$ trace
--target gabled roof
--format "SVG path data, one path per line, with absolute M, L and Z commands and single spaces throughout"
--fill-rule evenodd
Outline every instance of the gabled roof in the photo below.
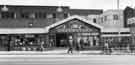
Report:
M 101 29 L 101 31 L 103 27 L 95 23 L 93 23 L 93 21 L 86 20 L 86 19 L 81 17 L 77 15 L 73 15 L 75 16 L 71 16 L 61 21 L 55 23 L 47 27 L 48 31 L 51 27 L 52 28 L 61 24 L 69 21 L 69 20 L 78 19 L 84 22 L 94 26 Z
M 92 22 L 92 21 L 89 21 L 84 18 L 82 18 L 83 17 L 77 16 L 78 15 L 71 16 L 61 21 L 59 21 L 55 23 L 50 22 L 50 25 L 49 24 L 48 25 L 46 24 L 47 22 L 44 22 L 44 24 L 43 24 L 43 21 L 46 21 L 44 20 L 42 21 L 42 24 L 39 24 L 39 26 L 38 27 L 36 23 L 37 23 L 37 22 L 34 22 L 35 24 L 33 24 L 34 27 L 31 28 L 29 28 L 27 26 L 26 27 L 24 26 L 23 25 L 25 25 L 25 24 L 22 24 L 22 22 L 19 21 L 15 21 L 15 22 L 18 22 L 18 24 L 14 24 L 14 26 L 13 26 L 13 21 L 10 20 L 10 22 L 4 25 L 3 23 L 6 23 L 3 21 L 3 23 L 2 23 L 2 21 L 1 22 L 2 24 L 0 24 L 1 26 L 0 26 L 1 28 L 0 28 L 0 34 L 25 34 L 25 33 L 48 33 L 50 28 L 57 26 L 63 23 L 68 22 L 69 20 L 72 20 L 72 19 L 78 19 L 84 22 L 94 26 L 98 28 L 100 28 L 101 30 L 103 29 L 101 29 L 103 27 L 97 24 Z M 12 23 L 11 25 L 10 23 Z M 4 26 L 2 26 L 3 24 Z M 5 25 L 7 25 L 6 27 Z M 43 26 L 41 27 L 41 25 Z M 25 21 L 28 22 L 28 21 Z M 23 22 L 24 23 L 24 22 Z M 39 23 L 39 22 L 38 22 Z M 35 24 L 36 24 L 36 25 Z M 12 26 L 11 26 L 12 25 Z M 21 25 L 22 25 L 22 26 Z
M 129 6 L 127 6 L 124 10 L 124 11 L 127 10 L 135 10 Z

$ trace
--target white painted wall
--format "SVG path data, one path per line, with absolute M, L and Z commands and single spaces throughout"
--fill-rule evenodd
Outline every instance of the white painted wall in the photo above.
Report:
M 122 22 L 124 22 L 123 17 L 123 10 L 108 10 L 104 12 L 103 11 L 103 15 L 102 13 L 98 19 L 99 20 L 98 23 L 99 24 L 105 28 L 107 27 L 108 28 L 123 28 L 124 23 Z M 118 15 L 119 19 L 118 20 L 114 20 L 113 17 L 113 15 Z M 106 15 L 107 19 L 106 22 L 104 19 Z M 102 20 L 103 17 L 103 22 Z

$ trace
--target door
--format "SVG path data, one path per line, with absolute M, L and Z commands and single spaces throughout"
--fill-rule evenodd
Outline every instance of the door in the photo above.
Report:
M 66 33 L 56 33 L 56 47 L 67 47 L 67 42 L 68 38 Z

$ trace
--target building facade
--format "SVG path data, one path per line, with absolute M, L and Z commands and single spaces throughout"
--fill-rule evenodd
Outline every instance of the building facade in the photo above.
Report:
M 1 10 L 0 11 L 0 40 L 1 44 L 0 45 L 0 50 L 3 51 L 37 51 L 42 49 L 40 48 L 64 48 L 68 47 L 68 40 L 71 36 L 74 40 L 74 45 L 78 45 L 82 47 L 80 48 L 88 48 L 94 46 L 99 46 L 100 41 L 100 37 L 102 26 L 99 25 L 80 16 L 97 15 L 98 15 L 102 13 L 102 10 L 75 10 L 68 8 L 70 7 L 64 6 L 60 7 L 56 6 L 23 6 L 19 5 L 19 6 L 12 5 L 8 5 L 4 6 L 5 5 L 0 5 Z M 84 41 L 82 42 L 84 43 L 80 44 L 80 40 Z
M 132 18 L 128 18 L 127 23 L 127 25 L 129 25 L 128 29 L 129 28 L 130 29 L 131 37 L 132 40 L 131 41 L 132 46 L 135 46 L 135 18 L 133 16 Z
M 108 43 L 110 47 L 116 48 L 120 47 L 124 47 L 124 48 L 130 45 L 131 45 L 133 38 L 131 33 L 131 29 L 129 28 L 125 28 L 125 18 L 123 17 L 129 17 L 125 14 L 125 10 L 129 9 L 127 7 L 124 11 L 122 10 L 112 10 L 104 11 L 100 9 L 88 9 L 90 10 L 84 9 L 71 9 L 67 6 L 60 6 L 62 7 L 56 6 L 31 6 L 11 5 L 0 5 L 0 44 L 0 51 L 38 51 L 43 50 L 43 48 L 47 49 L 66 48 L 68 47 L 69 43 L 68 43 L 70 38 L 72 38 L 74 43 L 73 45 L 82 49 L 102 50 L 106 42 L 107 43 Z
M 129 46 L 131 43 L 131 38 L 130 29 L 129 28 L 125 28 L 124 25 L 124 19 L 123 14 L 124 16 L 123 11 L 124 10 L 106 10 L 108 11 L 104 11 L 100 16 L 98 20 L 99 20 L 98 23 L 99 25 L 103 26 L 102 35 L 101 34 L 102 40 L 101 42 L 104 43 L 108 43 L 111 47 L 115 48 L 114 47 L 118 48 L 125 47 Z
M 109 28 L 123 28 L 124 27 L 123 24 L 124 26 L 123 20 L 124 22 L 123 11 L 124 10 L 106 10 L 108 11 L 104 11 L 103 14 L 100 15 L 99 19 L 99 23 L 97 23 L 105 27 L 106 29 L 106 27 Z
M 124 9 L 123 13 L 124 15 L 124 27 L 130 27 L 129 22 L 128 24 L 128 19 L 134 17 L 135 17 L 135 12 L 134 8 L 132 8 L 128 6 Z
M 135 24 L 134 26 L 135 21 L 135 17 L 134 19 L 135 15 L 135 9 L 130 7 L 127 7 L 125 8 L 123 14 L 124 12 L 124 27 L 129 28 L 130 29 L 131 39 L 131 44 L 132 46 L 130 47 L 134 48 L 135 44 L 135 34 L 134 36 L 135 32 L 134 34 L 135 30 Z

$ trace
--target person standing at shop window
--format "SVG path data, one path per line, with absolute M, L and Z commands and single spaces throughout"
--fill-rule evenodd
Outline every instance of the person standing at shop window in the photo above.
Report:
M 54 40 L 52 38 L 50 41 L 49 47 L 52 47 L 54 44 Z
M 73 40 L 72 36 L 69 36 L 69 42 L 68 40 L 69 45 L 69 49 L 68 49 L 67 53 L 71 53 L 72 55 L 73 51 Z
M 41 45 L 40 48 L 41 46 L 41 51 L 44 51 L 44 41 L 41 41 Z
M 80 41 L 80 45 L 81 49 L 83 49 L 84 41 L 81 37 Z
M 110 50 L 109 51 L 109 46 L 108 42 L 105 42 L 104 46 L 104 50 L 107 54 Z
M 77 41 L 77 39 L 75 45 L 76 43 L 76 49 L 79 53 L 81 47 L 80 42 L 80 40 Z

